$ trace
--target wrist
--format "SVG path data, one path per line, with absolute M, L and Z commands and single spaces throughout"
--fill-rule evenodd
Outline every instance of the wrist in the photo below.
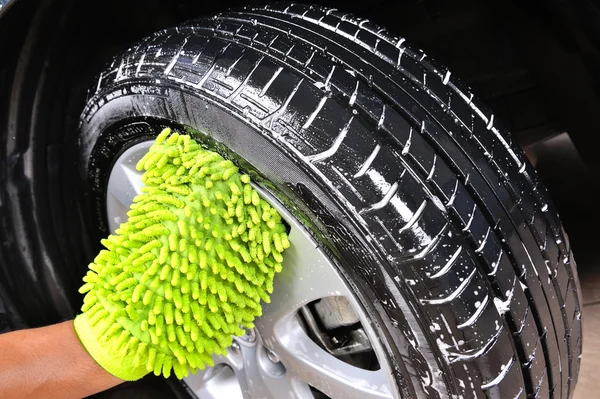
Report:
M 148 372 L 145 362 L 135 362 L 135 358 L 136 352 L 127 347 L 125 350 L 115 351 L 114 342 L 105 340 L 92 325 L 88 315 L 84 312 L 76 317 L 73 323 L 74 329 L 82 344 L 92 358 L 105 370 L 109 373 L 118 378 L 125 381 L 135 381 L 145 376 Z

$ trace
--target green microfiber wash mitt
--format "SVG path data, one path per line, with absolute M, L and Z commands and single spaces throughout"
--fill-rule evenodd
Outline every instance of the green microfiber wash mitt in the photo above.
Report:
M 109 372 L 124 380 L 136 380 L 150 372 L 169 377 L 172 369 L 179 379 L 198 369 L 213 364 L 212 354 L 225 354 L 232 341 L 232 335 L 244 335 L 244 328 L 253 328 L 253 320 L 262 314 L 260 301 L 269 302 L 275 274 L 281 270 L 282 253 L 290 244 L 279 214 L 251 187 L 249 176 L 239 174 L 236 166 L 216 153 L 204 149 L 190 137 L 166 129 L 156 139 L 149 151 L 137 165 L 138 170 L 144 169 L 142 194 L 137 195 L 128 213 L 129 219 L 112 235 L 101 241 L 105 247 L 90 265 L 80 292 L 86 293 L 81 313 L 74 321 L 76 331 L 82 343 L 94 359 Z

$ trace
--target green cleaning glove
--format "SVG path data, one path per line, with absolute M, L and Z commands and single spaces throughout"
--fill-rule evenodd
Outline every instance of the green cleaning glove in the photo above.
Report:
M 233 335 L 244 335 L 244 328 L 253 328 L 253 320 L 262 314 L 260 301 L 269 302 L 275 274 L 281 270 L 282 253 L 290 244 L 279 214 L 251 187 L 249 175 L 240 175 L 232 162 L 224 159 L 218 154 L 204 149 L 188 136 L 165 129 L 137 166 L 138 170 L 144 169 L 142 194 L 136 196 L 128 214 L 129 218 L 114 234 L 101 241 L 105 247 L 90 265 L 80 292 L 86 293 L 81 313 L 74 321 L 75 330 L 87 351 L 103 368 L 120 379 L 133 381 L 151 372 L 169 377 L 172 369 L 179 379 L 207 365 L 213 366 L 212 354 L 223 355 L 231 344 Z

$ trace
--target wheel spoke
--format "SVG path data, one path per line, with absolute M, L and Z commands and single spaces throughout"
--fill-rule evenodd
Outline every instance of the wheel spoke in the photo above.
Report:
M 113 234 L 122 222 L 123 224 L 127 219 L 127 214 L 129 207 L 121 203 L 118 198 L 110 194 L 107 194 L 107 206 L 111 211 L 108 221 L 109 231 Z
M 241 386 L 238 382 L 237 376 L 235 372 L 232 368 L 226 367 L 224 363 L 220 363 L 211 368 L 207 368 L 204 370 L 198 371 L 195 375 L 191 375 L 185 379 L 187 385 L 198 397 L 206 399 L 215 399 L 222 397 L 241 399 L 245 397 L 241 390 Z M 219 396 L 215 395 L 217 391 Z
M 287 398 L 308 399 L 313 397 L 309 387 L 306 383 L 292 377 L 286 370 L 282 363 L 274 361 L 269 358 L 267 349 L 258 341 L 250 343 L 241 338 L 235 337 L 233 345 L 229 349 L 226 357 L 219 356 L 214 358 L 216 365 L 212 368 L 208 368 L 186 378 L 186 383 L 190 389 L 203 398 L 212 399 L 223 397 L 235 399 L 268 398 L 276 399 L 281 398 Z M 233 375 L 223 368 L 224 364 L 233 371 Z M 234 387 L 233 380 L 234 378 L 237 389 Z
M 132 200 L 140 191 L 143 184 L 141 180 L 141 174 L 134 169 L 132 170 L 127 164 L 123 164 L 115 166 L 121 169 L 121 173 L 114 174 L 114 180 L 110 182 L 108 189 L 108 194 L 114 197 L 121 204 L 128 208 L 131 204 Z
M 325 258 L 318 247 L 314 246 L 300 230 L 293 227 L 290 232 L 289 239 L 292 244 L 286 251 L 284 259 L 282 272 L 276 276 L 274 284 L 274 291 L 271 297 L 271 303 L 263 305 L 263 316 L 256 322 L 266 328 L 267 321 L 272 327 L 286 317 L 295 314 L 298 309 L 315 300 L 330 296 L 351 296 L 348 288 L 329 262 Z
M 115 169 L 120 169 L 119 173 L 113 173 L 108 185 L 107 192 L 107 206 L 110 217 L 108 221 L 112 233 L 119 225 L 127 220 L 127 214 L 133 198 L 139 193 L 142 185 L 141 176 L 136 170 L 132 170 L 127 166 L 122 164 L 120 165 L 115 165 Z
M 113 167 L 107 189 L 107 212 L 109 216 L 108 222 L 110 231 L 114 232 L 119 225 L 127 220 L 127 213 L 134 197 L 141 192 L 142 183 L 142 173 L 136 170 L 135 166 L 148 149 L 151 143 L 143 143 L 138 147 L 134 147 L 126 151 Z
M 320 347 L 303 331 L 298 318 L 289 318 L 278 330 L 278 338 L 275 342 L 271 342 L 282 363 L 286 365 L 290 377 L 296 378 L 318 389 L 330 397 L 335 398 L 378 399 L 392 397 L 390 390 L 388 378 L 382 370 L 372 371 L 359 368 L 351 365 L 340 360 L 328 353 Z
M 122 164 L 121 166 L 125 174 L 130 187 L 136 194 L 136 195 L 141 193 L 141 188 L 143 187 L 143 183 L 140 177 L 142 173 L 135 169 L 135 165 L 127 163 L 128 164 Z
M 291 398 L 304 399 L 313 398 L 308 385 L 301 381 L 291 378 L 293 375 L 287 372 L 282 363 L 278 362 L 274 362 L 268 358 L 267 350 L 263 345 L 259 345 L 254 348 L 247 349 L 243 356 L 244 367 L 237 370 L 238 378 L 243 391 L 248 392 L 252 392 L 253 397 L 276 398 Z

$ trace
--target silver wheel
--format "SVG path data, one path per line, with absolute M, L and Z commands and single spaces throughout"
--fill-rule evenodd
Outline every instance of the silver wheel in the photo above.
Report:
M 242 337 L 236 337 L 226 356 L 215 358 L 215 366 L 188 377 L 184 381 L 198 398 L 311 398 L 326 395 L 332 398 L 393 398 L 398 397 L 390 367 L 378 337 L 357 298 L 336 268 L 300 223 L 275 199 L 259 187 L 255 187 L 280 213 L 290 227 L 289 239 L 292 245 L 285 253 L 283 271 L 276 277 L 274 292 L 270 304 L 264 304 L 262 317 L 256 320 L 256 328 Z M 132 146 L 119 156 L 112 168 L 107 187 L 107 215 L 111 233 L 126 219 L 126 213 L 135 195 L 139 193 L 142 186 L 141 175 L 134 167 L 153 142 L 146 141 Z M 373 354 L 377 365 L 368 367 L 348 358 L 365 353 Z M 340 330 L 344 330 L 344 339 L 328 335 L 328 331 Z M 354 326 L 352 330 L 344 328 Z

